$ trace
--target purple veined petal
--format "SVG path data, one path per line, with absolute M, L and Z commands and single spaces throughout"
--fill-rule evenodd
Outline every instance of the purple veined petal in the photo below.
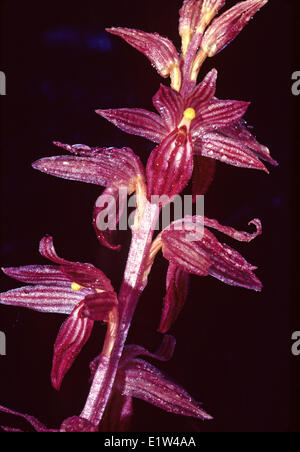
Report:
M 268 0 L 245 0 L 247 1 L 240 2 L 217 18 L 212 23 L 205 33 L 201 45 L 202 50 L 210 57 L 214 56 L 230 43 L 241 31 L 259 9 L 266 4 Z
M 112 236 L 126 207 L 127 197 L 127 188 L 121 192 L 121 187 L 117 188 L 112 186 L 107 188 L 98 199 L 94 207 L 93 214 L 93 225 L 98 239 L 101 244 L 112 250 L 118 250 L 122 247 L 113 243 Z
M 166 333 L 171 327 L 178 317 L 185 303 L 187 297 L 189 276 L 185 271 L 178 267 L 174 264 L 170 263 L 167 274 L 166 283 L 166 293 L 163 306 L 162 314 L 158 331 L 162 333 Z
M 172 198 L 181 192 L 187 184 L 192 175 L 193 167 L 193 151 L 190 136 L 185 126 L 175 130 L 164 139 L 160 145 L 153 150 L 148 161 L 146 170 L 148 186 L 148 197 L 149 201 L 153 200 L 152 196 L 160 198 L 164 196 L 168 199 L 160 201 L 168 203 L 171 202 Z
M 237 231 L 232 228 L 224 227 L 220 225 L 215 220 L 211 220 L 201 217 L 186 217 L 182 230 L 175 229 L 176 222 L 172 223 L 169 228 L 164 230 L 162 234 L 163 249 L 163 253 L 166 258 L 172 262 L 180 266 L 183 270 L 200 275 L 202 270 L 201 261 L 202 257 L 206 255 L 207 261 L 206 273 L 201 276 L 211 275 L 227 284 L 246 288 L 258 291 L 262 288 L 261 282 L 257 278 L 252 271 L 257 268 L 250 264 L 235 250 L 219 242 L 213 234 L 205 227 L 201 240 L 190 241 L 189 233 L 202 224 L 204 219 L 205 226 L 216 227 L 222 232 L 241 241 L 249 241 L 261 232 L 261 228 L 259 220 L 251 221 L 257 226 L 257 231 L 253 234 Z
M 216 91 L 216 85 L 217 77 L 218 73 L 216 69 L 212 69 L 205 77 L 202 82 L 197 85 L 190 94 L 186 97 L 185 102 L 185 108 L 193 108 L 197 113 L 203 105 L 209 102 L 214 98 Z
M 160 116 L 155 113 L 143 109 L 133 108 L 135 109 L 125 108 L 119 109 L 96 110 L 96 113 L 100 115 L 112 123 L 123 131 L 127 133 L 144 137 L 156 143 L 160 143 L 168 133 L 168 129 Z
M 160 114 L 167 126 L 169 132 L 178 126 L 182 119 L 184 111 L 184 105 L 182 96 L 178 92 L 171 88 L 161 85 L 160 88 L 153 98 L 153 103 L 156 109 Z
M 27 266 L 5 268 L 2 268 L 3 272 L 10 277 L 19 281 L 24 282 L 30 284 L 49 285 L 70 286 L 70 281 L 68 277 L 61 272 L 57 266 L 51 265 L 31 265 Z
M 127 147 L 121 148 L 107 148 L 91 147 L 81 144 L 70 145 L 59 142 L 54 142 L 55 145 L 79 156 L 96 158 L 99 165 L 99 171 L 101 171 L 106 178 L 106 182 L 105 186 L 113 184 L 115 182 L 117 186 L 121 183 L 127 184 L 137 177 L 144 175 L 144 168 L 138 156 L 133 151 L 133 150 Z
M 51 261 L 57 264 L 64 265 L 62 264 L 67 264 L 71 263 L 71 262 L 59 257 L 56 252 L 54 246 L 53 241 L 53 237 L 48 235 L 47 235 L 40 240 L 39 247 L 39 251 L 42 256 Z
M 171 263 L 176 266 L 180 267 L 183 271 L 201 276 L 207 276 L 211 263 L 209 255 L 202 249 L 201 242 L 189 240 L 187 236 L 188 232 L 184 230 L 171 230 L 165 229 L 162 234 L 161 237 L 163 245 L 162 250 L 164 257 Z
M 6 305 L 28 308 L 39 312 L 65 314 L 70 314 L 76 306 L 88 292 L 84 289 L 81 291 L 77 292 L 71 289 L 71 283 L 69 287 L 51 286 L 38 285 L 34 286 L 27 286 L 11 290 L 0 294 L 0 303 Z
M 60 428 L 60 432 L 98 432 L 98 426 L 96 426 L 87 420 L 78 416 L 74 416 L 64 420 Z
M 179 20 L 179 34 L 183 39 L 188 31 L 191 35 L 196 31 L 196 28 L 200 21 L 203 3 L 203 0 L 184 0 L 183 4 L 179 12 L 180 19 Z
M 149 352 L 148 350 L 141 346 L 135 345 L 129 345 L 125 346 L 121 359 L 120 363 L 120 367 L 126 366 L 134 359 L 139 356 L 145 356 L 161 361 L 169 361 L 173 356 L 176 344 L 176 340 L 173 336 L 169 335 L 164 335 L 161 343 L 157 351 L 153 353 Z
M 252 290 L 261 291 L 262 287 L 262 284 L 252 271 L 256 268 L 251 265 L 236 251 L 226 245 L 222 245 L 222 252 L 214 253 L 214 249 L 210 252 L 211 266 L 209 270 L 209 274 L 214 277 L 229 285 L 246 288 Z
M 60 265 L 59 270 L 63 274 L 71 281 L 76 283 L 86 288 L 102 290 L 113 290 L 109 280 L 103 272 L 91 264 L 87 263 L 73 262 L 60 258 L 57 254 L 54 247 L 52 236 L 45 236 L 40 242 L 39 251 L 42 256 Z
M 97 293 L 91 294 L 86 296 L 84 300 L 84 306 L 82 310 L 82 316 L 90 319 L 94 321 L 108 321 L 110 311 L 117 305 L 117 295 L 113 292 L 103 292 L 101 293 Z
M 118 36 L 125 40 L 129 44 L 145 55 L 151 62 L 162 77 L 167 77 L 170 73 L 174 66 L 179 66 L 180 62 L 178 54 L 173 44 L 170 40 L 155 33 L 147 33 L 142 31 L 125 28 L 113 28 L 105 29 L 110 33 Z
M 223 100 L 215 100 L 200 106 L 196 113 L 196 118 L 192 121 L 191 128 L 191 133 L 193 138 L 197 138 L 206 132 L 230 125 L 240 120 L 244 115 L 250 103 L 241 101 Z
M 239 231 L 231 227 L 225 226 L 220 225 L 217 220 L 208 219 L 207 217 L 204 217 L 205 226 L 215 229 L 231 237 L 236 240 L 244 242 L 249 242 L 257 237 L 262 234 L 262 230 L 261 221 L 258 219 L 254 219 L 249 222 L 248 225 L 254 224 L 257 230 L 253 233 L 249 233 L 245 231 Z
M 204 134 L 201 139 L 194 141 L 194 151 L 196 154 L 215 159 L 228 164 L 239 167 L 257 169 L 269 173 L 265 166 L 254 154 L 250 149 L 237 140 L 213 132 Z
M 70 180 L 83 182 L 105 186 L 108 182 L 107 177 L 101 173 L 99 163 L 97 158 L 72 156 L 55 156 L 53 157 L 43 158 L 31 164 L 33 168 L 50 175 Z
M 230 126 L 220 129 L 218 132 L 230 138 L 233 138 L 239 141 L 244 145 L 248 147 L 258 158 L 265 161 L 274 166 L 278 166 L 278 162 L 271 157 L 269 149 L 265 146 L 260 144 L 247 128 L 245 121 L 239 121 L 239 122 Z
M 58 430 L 53 429 L 49 429 L 33 416 L 27 414 L 23 414 L 13 410 L 7 408 L 3 406 L 0 406 L 0 411 L 5 413 L 8 414 L 23 418 L 24 419 L 29 423 L 31 424 L 34 429 L 38 432 L 57 432 Z M 1 428 L 8 430 L 6 431 L 15 431 L 22 432 L 22 430 L 16 429 L 12 429 L 4 427 Z
M 32 164 L 33 168 L 54 176 L 70 180 L 79 181 L 104 186 L 121 183 L 129 185 L 133 182 L 131 181 L 143 172 L 142 166 L 138 157 L 134 154 L 132 150 L 128 148 L 121 149 L 107 148 L 100 150 L 94 147 L 94 152 L 94 156 L 57 156 L 40 159 Z M 69 150 L 69 145 L 63 145 Z M 63 147 L 61 143 L 58 144 Z M 97 154 L 95 151 L 97 149 Z
M 197 196 L 205 194 L 209 188 L 214 178 L 215 172 L 215 160 L 195 154 L 194 157 L 194 163 L 192 179 L 192 188 L 193 202 L 196 202 Z
M 193 34 L 198 28 L 198 33 L 202 33 L 213 18 L 224 5 L 226 0 L 185 0 L 182 7 L 180 11 L 179 29 L 179 33 L 182 38 L 183 46 L 182 45 L 183 54 L 185 54 L 187 48 Z
M 171 413 L 194 417 L 199 419 L 208 420 L 213 419 L 200 406 L 182 387 L 170 381 L 156 368 L 152 365 L 140 359 L 135 359 L 129 363 L 126 367 L 119 369 L 118 376 L 116 380 L 116 387 L 123 395 L 138 398 Z
M 110 281 L 102 271 L 95 267 L 91 264 L 86 263 L 72 263 L 60 266 L 61 271 L 69 277 L 72 281 L 85 288 L 90 289 L 100 290 L 107 291 L 113 291 L 113 289 Z
M 119 393 L 119 391 L 113 391 L 109 401 L 105 410 L 104 415 L 101 421 L 99 431 L 102 432 L 126 432 L 130 431 L 131 422 L 133 413 L 133 408 L 132 397 L 128 396 L 124 396 Z
M 91 334 L 94 322 L 86 317 L 82 317 L 82 312 L 84 305 L 83 300 L 73 311 L 63 324 L 58 334 L 54 347 L 54 353 L 52 366 L 51 379 L 53 387 L 57 390 L 59 390 L 63 379 L 83 347 L 89 338 Z

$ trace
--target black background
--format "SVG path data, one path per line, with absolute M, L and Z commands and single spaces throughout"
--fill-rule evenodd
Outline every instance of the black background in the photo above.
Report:
M 270 174 L 218 164 L 215 181 L 205 199 L 205 215 L 244 230 L 249 220 L 256 217 L 262 219 L 264 234 L 248 245 L 227 240 L 228 244 L 235 247 L 252 263 L 258 266 L 257 274 L 265 286 L 261 294 L 227 286 L 212 278 L 192 277 L 189 297 L 183 312 L 171 331 L 178 341 L 174 359 L 158 366 L 187 389 L 216 420 L 202 423 L 164 412 L 141 401 L 135 401 L 134 431 L 180 431 L 197 430 L 207 432 L 279 432 L 299 429 L 297 406 L 300 391 L 295 374 L 298 358 L 291 356 L 291 333 L 296 329 L 300 330 L 300 317 L 295 320 L 296 308 L 292 307 L 291 265 L 292 261 L 291 221 L 292 185 L 293 114 L 293 97 L 291 93 L 291 73 L 300 69 L 293 61 L 293 22 L 297 0 L 271 0 L 234 42 L 217 56 L 205 63 L 201 76 L 214 66 L 219 70 L 217 97 L 252 101 L 246 117 L 260 141 L 269 146 L 273 157 L 279 161 L 280 167 L 271 169 Z M 7 76 L 7 95 L 1 97 L 1 187 L 2 227 L 1 266 L 13 266 L 46 262 L 38 253 L 38 242 L 45 233 L 53 235 L 58 253 L 68 259 L 94 263 L 110 277 L 116 289 L 120 286 L 130 239 L 129 233 L 119 233 L 124 248 L 118 254 L 99 246 L 91 225 L 91 210 L 102 188 L 52 178 L 33 170 L 30 165 L 35 159 L 61 153 L 51 144 L 53 140 L 99 146 L 130 146 L 145 161 L 153 145 L 143 139 L 125 134 L 95 114 L 94 109 L 126 106 L 152 109 L 151 100 L 161 80 L 146 58 L 118 38 L 105 33 L 106 26 L 123 26 L 157 32 L 172 39 L 179 49 L 177 22 L 181 0 L 79 1 L 10 1 L 1 3 L 1 69 Z M 80 413 L 88 392 L 88 363 L 99 352 L 104 333 L 103 327 L 96 328 L 93 337 L 66 378 L 59 394 L 50 387 L 50 374 L 53 344 L 63 317 L 32 312 L 22 309 L 0 306 L 0 328 L 7 336 L 7 357 L 0 357 L 0 404 L 34 415 L 49 426 L 57 427 L 64 418 Z M 142 344 L 153 350 L 160 343 L 160 335 L 156 333 L 164 290 L 167 263 L 160 257 L 155 264 L 149 282 L 138 307 L 128 342 Z M 1 275 L 1 291 L 19 286 L 17 282 Z M 22 422 L 3 415 L 0 423 L 22 426 Z M 236 3 L 228 0 L 228 7 Z

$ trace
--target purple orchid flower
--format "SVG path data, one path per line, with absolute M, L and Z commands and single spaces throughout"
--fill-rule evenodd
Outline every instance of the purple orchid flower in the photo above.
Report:
M 116 315 L 117 297 L 107 277 L 98 269 L 92 265 L 68 261 L 57 256 L 53 244 L 52 237 L 47 236 L 40 241 L 40 254 L 58 265 L 34 265 L 1 269 L 11 278 L 34 285 L 11 290 L 0 294 L 0 302 L 4 304 L 27 308 L 42 312 L 68 314 L 67 320 L 63 323 L 55 343 L 51 378 L 54 388 L 58 390 L 61 385 L 63 378 L 72 365 L 84 345 L 90 337 L 95 319 L 110 322 Z
M 97 113 L 110 121 L 122 130 L 128 133 L 142 136 L 160 144 L 178 128 L 185 126 L 189 131 L 193 148 L 194 155 L 213 159 L 239 167 L 259 169 L 268 172 L 265 166 L 259 159 L 264 160 L 273 165 L 278 165 L 270 156 L 269 150 L 264 146 L 259 144 L 243 123 L 242 119 L 249 105 L 247 102 L 227 100 L 220 100 L 215 97 L 217 72 L 214 68 L 190 94 L 184 97 L 173 89 L 162 85 L 153 99 L 153 103 L 160 115 L 140 109 L 121 109 L 97 110 Z

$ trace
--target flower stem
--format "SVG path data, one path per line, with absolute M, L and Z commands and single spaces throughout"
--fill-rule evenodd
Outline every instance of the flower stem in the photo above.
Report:
M 148 256 L 152 240 L 153 232 L 159 216 L 159 207 L 155 204 L 146 203 L 145 209 L 138 228 L 133 229 L 133 235 L 123 281 L 119 295 L 119 321 L 114 343 L 110 355 L 102 354 L 92 384 L 85 406 L 81 414 L 82 417 L 88 420 L 95 425 L 99 425 L 105 409 L 111 393 L 119 363 L 135 309 L 140 295 L 148 282 L 145 276 L 145 270 L 148 260 Z

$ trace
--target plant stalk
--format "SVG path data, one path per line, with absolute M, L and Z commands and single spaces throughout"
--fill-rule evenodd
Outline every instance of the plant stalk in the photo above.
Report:
M 80 416 L 97 426 L 101 420 L 111 393 L 119 363 L 123 350 L 131 323 L 139 298 L 147 283 L 145 275 L 149 252 L 155 227 L 159 217 L 159 205 L 152 204 L 147 201 L 145 207 L 144 212 L 138 227 L 133 228 L 132 234 L 132 239 L 123 280 L 119 295 L 119 321 L 114 343 L 110 355 L 102 354 L 99 361 L 85 406 Z

